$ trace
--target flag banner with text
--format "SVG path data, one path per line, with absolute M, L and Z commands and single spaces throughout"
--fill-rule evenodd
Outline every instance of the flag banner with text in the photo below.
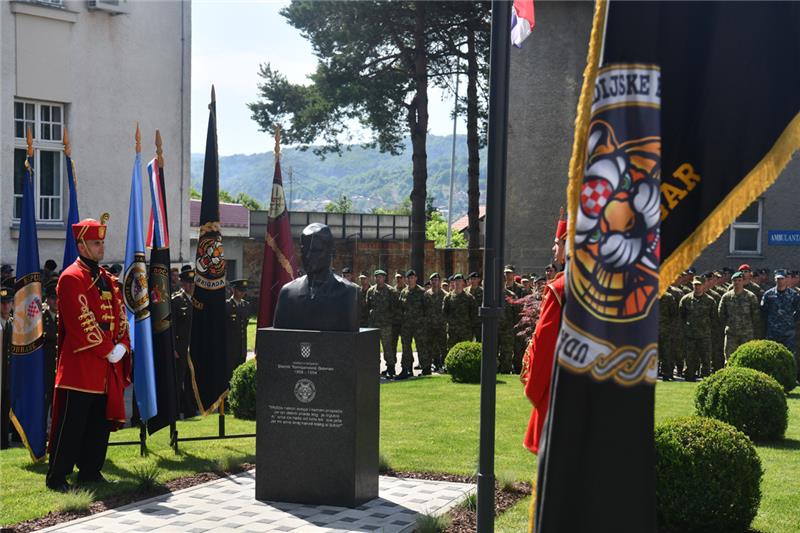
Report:
M 42 283 L 40 269 L 34 197 L 34 172 L 31 156 L 26 156 L 16 269 L 16 276 L 9 362 L 10 419 L 34 461 L 44 460 L 46 441 L 47 407 L 45 403 L 45 370 L 43 343 Z
M 216 107 L 212 89 L 212 100 L 210 104 L 204 167 L 199 236 L 196 250 L 192 326 L 189 360 L 189 368 L 198 409 L 204 414 L 215 411 L 227 392 L 228 380 L 226 349 L 226 306 L 225 301 L 226 271 L 219 213 L 219 173 L 216 122 Z
M 710 244 L 774 181 L 800 144 L 800 68 L 800 42 L 796 37 L 800 21 L 800 5 L 788 3 L 656 2 L 599 2 L 596 9 L 583 88 L 579 102 L 568 192 L 570 235 L 565 301 L 552 384 L 552 401 L 542 439 L 533 525 L 537 532 L 576 531 L 655 531 L 654 385 L 657 372 L 658 294 Z M 676 27 L 693 38 L 674 39 Z
M 275 308 L 281 288 L 296 277 L 297 270 L 288 212 L 283 188 L 279 155 L 276 155 L 275 167 L 265 240 L 260 287 L 258 327 L 272 327 Z

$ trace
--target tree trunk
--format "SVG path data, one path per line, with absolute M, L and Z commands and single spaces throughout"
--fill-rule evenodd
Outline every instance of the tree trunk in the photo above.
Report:
M 479 72 L 474 30 L 471 30 L 468 36 L 467 49 L 467 134 L 468 156 L 468 264 L 471 272 L 480 270 L 482 261 L 480 249 L 480 236 L 479 203 L 480 198 L 479 181 L 480 166 L 479 145 L 478 117 L 479 113 L 477 88 Z
M 410 197 L 412 206 L 411 221 L 411 266 L 417 273 L 420 279 L 424 279 L 424 251 L 426 227 L 427 167 L 426 141 L 428 124 L 428 97 L 427 93 L 428 73 L 428 65 L 426 45 L 426 7 L 424 1 L 417 1 L 415 5 L 415 32 L 414 75 L 416 92 L 411 105 L 408 119 L 412 145 L 413 179 L 413 187 Z

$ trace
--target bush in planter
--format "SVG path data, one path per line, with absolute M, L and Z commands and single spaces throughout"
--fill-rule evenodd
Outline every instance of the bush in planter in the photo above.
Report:
M 695 407 L 699 415 L 714 418 L 733 425 L 754 440 L 770 440 L 783 438 L 788 422 L 788 410 L 784 391 L 778 382 L 763 372 L 747 368 L 726 367 L 703 381 L 697 388 L 695 395 Z
M 746 531 L 757 513 L 761 497 L 760 484 L 763 473 L 760 460 L 752 443 L 747 436 L 732 426 L 714 419 L 699 417 L 686 417 L 669 420 L 657 426 L 655 430 L 656 460 L 656 494 L 659 531 L 672 532 L 715 531 Z
M 749 368 L 761 371 L 769 375 L 779 382 L 787 393 L 794 389 L 797 383 L 797 373 L 796 364 L 790 350 L 780 343 L 769 340 L 754 340 L 743 344 L 735 351 L 727 362 L 727 366 Z
M 452 381 L 463 383 L 480 383 L 481 361 L 482 347 L 480 343 L 468 341 L 455 344 L 448 353 L 445 360 L 445 364 L 447 371 L 451 376 Z
M 228 396 L 227 403 L 231 411 L 236 418 L 251 420 L 255 420 L 256 416 L 256 362 L 254 358 L 235 368 L 230 383 L 230 391 Z

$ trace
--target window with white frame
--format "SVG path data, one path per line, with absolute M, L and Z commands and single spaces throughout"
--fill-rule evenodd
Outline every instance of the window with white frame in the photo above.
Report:
M 14 204 L 13 219 L 19 220 L 22 210 L 23 181 L 25 176 L 26 139 L 27 131 L 31 130 L 33 142 L 34 189 L 37 221 L 58 222 L 63 220 L 62 211 L 64 164 L 63 147 L 64 109 L 62 104 L 16 100 L 14 104 L 14 127 L 15 137 L 14 160 Z
M 761 255 L 761 239 L 763 215 L 763 199 L 757 199 L 731 224 L 730 231 L 730 253 L 734 255 Z

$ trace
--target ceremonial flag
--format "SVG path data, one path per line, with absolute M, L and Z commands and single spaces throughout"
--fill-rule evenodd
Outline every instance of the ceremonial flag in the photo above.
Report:
M 535 25 L 534 10 L 534 4 L 533 0 L 514 0 L 511 15 L 511 41 L 514 46 L 521 48 L 522 43 L 532 32 Z
M 189 360 L 189 367 L 198 408 L 204 415 L 214 411 L 227 393 L 229 375 L 227 370 L 225 317 L 226 309 L 225 301 L 226 269 L 219 219 L 219 176 L 217 142 L 215 93 L 212 86 L 205 156 L 199 235 L 196 251 L 192 327 Z
M 42 292 L 34 198 L 34 172 L 32 160 L 31 133 L 28 129 L 28 152 L 25 162 L 25 171 L 16 268 L 17 273 L 13 306 L 13 327 L 11 332 L 11 342 L 9 370 L 10 398 L 10 419 L 34 461 L 42 460 L 45 455 L 46 437 L 46 418 L 43 337 Z
M 158 156 L 148 163 L 147 168 L 151 194 L 151 213 L 147 241 L 147 245 L 151 250 L 149 270 L 150 301 L 158 411 L 157 415 L 148 421 L 147 426 L 150 435 L 177 420 L 178 403 L 178 386 L 176 379 L 174 338 L 171 326 L 171 305 L 170 260 L 169 236 L 164 185 L 163 160 L 161 156 L 161 137 L 157 130 L 156 143 Z
M 79 216 L 77 198 L 77 189 L 75 165 L 71 157 L 71 148 L 69 142 L 68 132 L 65 127 L 64 132 L 64 140 L 67 176 L 69 193 L 69 207 L 66 226 L 65 244 L 62 265 L 63 270 L 77 259 L 78 255 L 77 247 L 71 225 L 79 222 Z
M 124 270 L 123 297 L 126 306 L 133 360 L 133 384 L 141 421 L 146 421 L 156 415 L 157 410 L 152 338 L 149 304 L 149 292 L 142 231 L 142 190 L 140 166 L 141 162 L 139 130 L 137 125 L 136 139 L 137 146 L 132 176 Z
M 296 261 L 292 239 L 282 180 L 280 164 L 280 132 L 276 133 L 275 165 L 264 250 L 261 274 L 258 327 L 272 327 L 275 308 L 281 288 L 296 277 L 297 273 Z
M 576 531 L 656 531 L 654 423 L 654 386 L 657 368 L 658 294 L 709 244 L 774 181 L 800 144 L 800 48 L 797 43 L 800 5 L 794 3 L 646 2 L 597 3 L 582 91 L 579 102 L 569 184 L 570 252 L 562 326 L 557 347 L 550 408 L 540 451 L 535 522 L 536 532 Z M 694 37 L 683 41 L 672 38 L 677 27 Z

